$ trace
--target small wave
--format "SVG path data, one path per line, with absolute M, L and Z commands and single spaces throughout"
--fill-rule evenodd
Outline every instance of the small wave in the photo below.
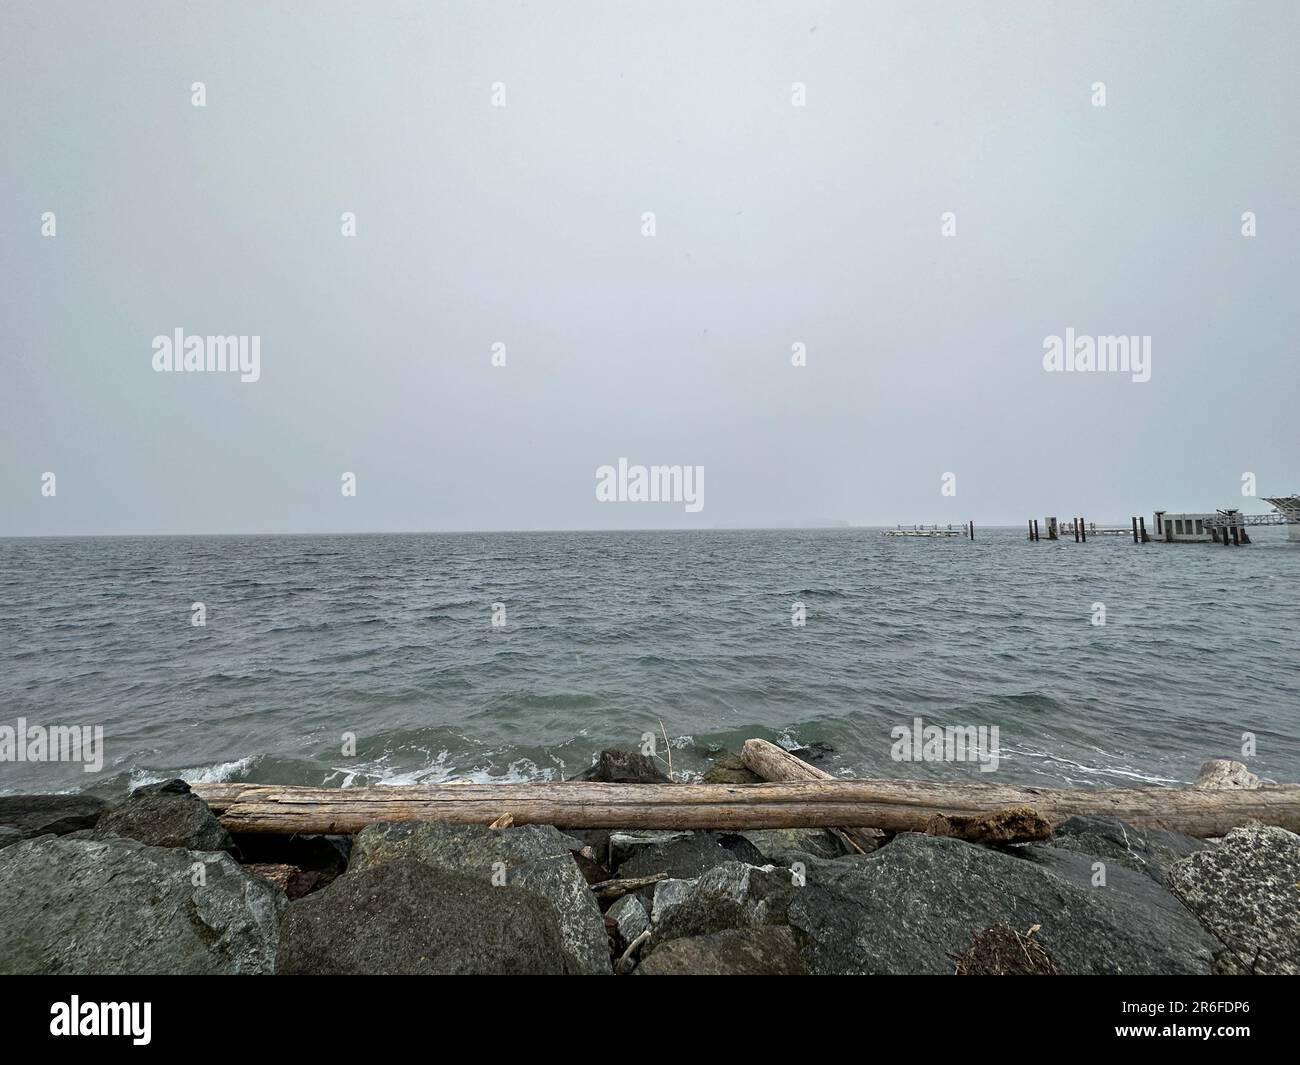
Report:
M 218 763 L 206 766 L 185 769 L 173 774 L 159 775 L 154 771 L 138 768 L 132 769 L 129 778 L 129 787 L 133 790 L 140 787 L 158 783 L 178 777 L 192 783 L 210 784 L 231 781 L 238 775 L 247 773 L 255 761 L 255 756 L 248 756 L 237 760 Z

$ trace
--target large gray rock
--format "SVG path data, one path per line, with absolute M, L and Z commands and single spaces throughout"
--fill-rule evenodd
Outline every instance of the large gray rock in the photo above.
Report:
M 105 800 L 90 795 L 78 794 L 26 795 L 0 796 L 0 828 L 11 830 L 3 834 L 10 842 L 50 834 L 60 835 L 93 828 L 109 805 Z
M 750 929 L 733 929 L 698 937 L 680 938 L 659 944 L 636 968 L 637 975 L 803 975 L 807 970 L 801 954 L 798 934 L 788 927 L 770 926 Z
M 1039 924 L 1035 937 L 1061 973 L 1209 973 L 1217 943 L 1175 899 L 1150 877 L 1116 865 L 1104 889 L 1090 886 L 1091 859 L 1068 851 L 1044 849 L 1029 859 L 952 839 L 907 833 L 872 854 L 826 861 L 805 854 L 802 878 L 783 868 L 757 868 L 739 863 L 718 867 L 687 883 L 661 882 L 653 916 L 655 945 L 677 938 L 706 936 L 725 929 L 786 924 L 802 934 L 803 956 L 810 972 L 855 974 L 954 973 L 954 963 L 988 928 L 1007 927 L 1022 933 Z
M 678 938 L 703 936 L 728 929 L 749 928 L 770 924 L 786 924 L 785 913 L 796 889 L 789 870 L 770 867 L 757 867 L 741 862 L 731 862 L 710 869 L 694 880 L 679 898 L 656 900 L 654 939 L 656 943 Z
M 133 839 L 150 846 L 193 849 L 200 851 L 225 851 L 235 848 L 230 834 L 202 800 L 180 779 L 138 788 L 124 801 L 104 814 L 95 825 L 89 837 L 98 839 L 121 838 Z
M 610 868 L 616 870 L 623 864 L 647 847 L 660 846 L 674 841 L 688 839 L 694 834 L 690 831 L 662 831 L 647 830 L 643 831 L 615 831 L 608 834 L 606 845 L 606 854 L 610 863 Z
M 683 836 L 641 847 L 629 858 L 619 865 L 617 873 L 620 878 L 635 878 L 665 872 L 670 878 L 685 879 L 695 878 L 713 867 L 737 861 L 763 864 L 765 858 L 752 844 L 739 835 L 728 837 L 727 846 L 719 835 L 707 832 L 695 832 Z
M 649 915 L 641 900 L 636 895 L 628 894 L 616 901 L 606 912 L 606 917 L 616 923 L 619 935 L 626 944 L 631 944 L 640 934 L 648 929 L 650 925 Z
M 1017 849 L 1014 853 L 1043 869 L 1081 888 L 1105 892 L 1112 900 L 1132 908 L 1159 907 L 1186 918 L 1187 910 L 1156 876 L 1132 868 L 1116 860 L 1104 861 L 1093 856 L 1059 848 L 1032 845 Z
M 695 887 L 696 880 L 666 879 L 656 883 L 649 889 L 650 901 L 648 908 L 651 918 L 652 926 L 657 926 L 677 906 L 684 902 Z
M 601 910 L 572 854 L 583 845 L 550 826 L 534 825 L 495 830 L 479 825 L 453 825 L 434 821 L 369 826 L 355 837 L 349 874 L 408 856 L 435 867 L 471 874 L 490 887 L 495 872 L 502 871 L 506 884 L 536 893 L 554 910 L 563 943 L 575 971 L 596 974 L 611 973 L 609 942 Z
M 800 854 L 809 854 L 826 859 L 835 858 L 847 853 L 839 837 L 826 829 L 784 829 L 751 830 L 740 833 L 761 855 L 767 862 L 788 865 L 791 860 L 797 860 Z
M 284 894 L 262 879 L 245 874 L 229 855 L 149 847 L 129 839 L 91 840 L 44 836 L 0 850 L 0 972 L 12 974 L 256 974 L 273 972 L 278 936 L 278 916 L 286 901 Z
M 786 922 L 810 937 L 805 954 L 811 971 L 819 973 L 953 973 L 954 958 L 966 951 L 983 931 L 1001 925 L 1023 932 L 1039 924 L 1036 938 L 1062 974 L 1208 974 L 1217 944 L 1184 909 L 1171 905 L 1155 905 L 1150 894 L 1161 889 L 1135 874 L 1125 878 L 1126 891 L 1088 887 L 1014 855 L 947 838 L 906 833 L 873 854 L 811 864 L 803 887 L 796 889 L 786 910 Z
M 1219 844 L 1200 851 L 1176 863 L 1168 873 L 1173 892 L 1225 946 L 1216 959 L 1216 972 L 1300 975 L 1300 836 L 1278 827 L 1253 825 L 1232 830 Z
M 1048 848 L 1062 849 L 1089 856 L 1106 863 L 1107 867 L 1117 864 L 1146 874 L 1162 884 L 1167 884 L 1167 872 L 1173 863 L 1208 846 L 1205 841 L 1162 829 L 1140 829 L 1115 818 L 1092 816 L 1075 816 L 1059 824 L 1045 843 L 1026 846 L 1026 851 Z
M 289 974 L 395 974 L 400 975 L 565 974 L 577 971 L 563 942 L 553 909 L 534 892 L 510 886 L 495 887 L 484 876 L 456 871 L 412 857 L 400 857 L 358 870 L 354 867 L 323 890 L 289 904 L 282 920 L 278 972 Z

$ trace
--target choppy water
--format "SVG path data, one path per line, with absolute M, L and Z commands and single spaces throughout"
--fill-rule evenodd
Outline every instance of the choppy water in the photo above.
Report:
M 889 729 L 920 714 L 928 723 L 999 726 L 1002 756 L 998 780 L 1042 783 L 1188 781 L 1206 756 L 1238 753 L 1244 731 L 1258 736 L 1252 768 L 1266 778 L 1300 780 L 1299 547 L 1268 529 L 1248 548 L 1099 541 L 1028 544 L 1019 530 L 980 530 L 978 541 L 893 540 L 873 530 L 845 530 L 0 540 L 0 724 L 99 724 L 105 728 L 106 767 L 93 777 L 74 764 L 0 763 L 0 791 L 121 788 L 167 776 L 314 784 L 548 778 L 573 775 L 603 746 L 633 747 L 645 731 L 669 733 L 675 770 L 700 769 L 711 749 L 755 736 L 834 748 L 824 767 L 851 775 L 979 775 L 974 767 L 891 762 Z M 790 624 L 794 601 L 807 604 L 806 627 Z M 507 626 L 494 630 L 491 604 L 505 603 Z M 206 627 L 191 625 L 193 602 L 207 606 Z M 1093 602 L 1106 604 L 1107 625 L 1091 625 Z M 355 757 L 340 753 L 345 731 L 357 735 Z

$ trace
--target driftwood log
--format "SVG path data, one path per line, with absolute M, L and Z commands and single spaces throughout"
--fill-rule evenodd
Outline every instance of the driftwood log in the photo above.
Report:
M 690 829 L 740 830 L 767 828 L 870 826 L 889 832 L 924 831 L 933 816 L 969 817 L 1017 806 L 1029 806 L 1053 825 L 1074 815 L 1112 816 L 1138 826 L 1165 828 L 1198 837 L 1220 836 L 1252 820 L 1300 832 L 1300 785 L 1277 785 L 1238 791 L 1158 788 L 1051 789 L 968 782 L 877 780 L 810 780 L 752 784 L 609 784 L 594 782 L 551 782 L 347 788 L 286 787 L 249 784 L 192 784 L 193 789 L 233 832 L 294 834 L 353 833 L 373 823 L 413 820 L 438 820 L 489 825 L 507 813 L 515 825 L 550 824 L 559 828 Z
M 836 779 L 830 774 L 800 759 L 782 748 L 762 739 L 750 739 L 742 746 L 741 759 L 747 769 L 764 780 L 771 782 L 794 780 L 829 780 Z M 862 853 L 870 853 L 887 837 L 878 829 L 870 827 L 836 829 L 845 836 L 853 850 Z

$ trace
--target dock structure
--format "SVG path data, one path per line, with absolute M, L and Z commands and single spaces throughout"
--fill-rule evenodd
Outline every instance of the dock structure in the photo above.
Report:
M 899 525 L 893 530 L 884 530 L 883 535 L 891 537 L 931 538 L 954 538 L 959 537 L 975 540 L 974 525 L 972 521 L 956 526 L 950 523 L 942 527 L 937 524 L 933 524 L 928 526 L 921 524 L 914 525 L 909 528 Z
M 1274 507 L 1276 513 L 1267 517 L 1276 519 L 1269 524 L 1287 524 L 1287 537 L 1289 541 L 1300 542 L 1300 494 L 1292 494 L 1287 496 L 1275 497 L 1267 497 L 1263 500 Z
M 1287 526 L 1287 541 L 1300 542 L 1300 495 L 1276 497 L 1266 497 L 1264 501 L 1275 507 L 1273 513 L 1246 515 L 1234 509 L 1220 510 L 1213 515 L 1207 515 L 1203 525 L 1214 541 L 1235 545 L 1251 543 L 1245 528 L 1265 526 Z
M 1148 531 L 1144 516 L 1134 515 L 1127 526 L 1100 526 L 1081 517 L 1073 518 L 1064 529 L 1067 535 L 1072 532 L 1075 543 L 1086 543 L 1089 536 L 1132 536 L 1133 543 L 1213 543 L 1227 546 L 1251 544 L 1247 528 L 1284 525 L 1288 527 L 1288 540 L 1300 543 L 1300 494 L 1264 498 L 1274 509 L 1273 513 L 1245 514 L 1232 507 L 1209 512 L 1173 512 L 1158 510 L 1153 513 L 1154 536 Z M 1045 518 L 1046 538 L 1052 541 L 1061 538 L 1062 526 L 1056 517 Z M 1036 542 L 1043 538 L 1037 518 L 1028 520 L 1028 540 Z

